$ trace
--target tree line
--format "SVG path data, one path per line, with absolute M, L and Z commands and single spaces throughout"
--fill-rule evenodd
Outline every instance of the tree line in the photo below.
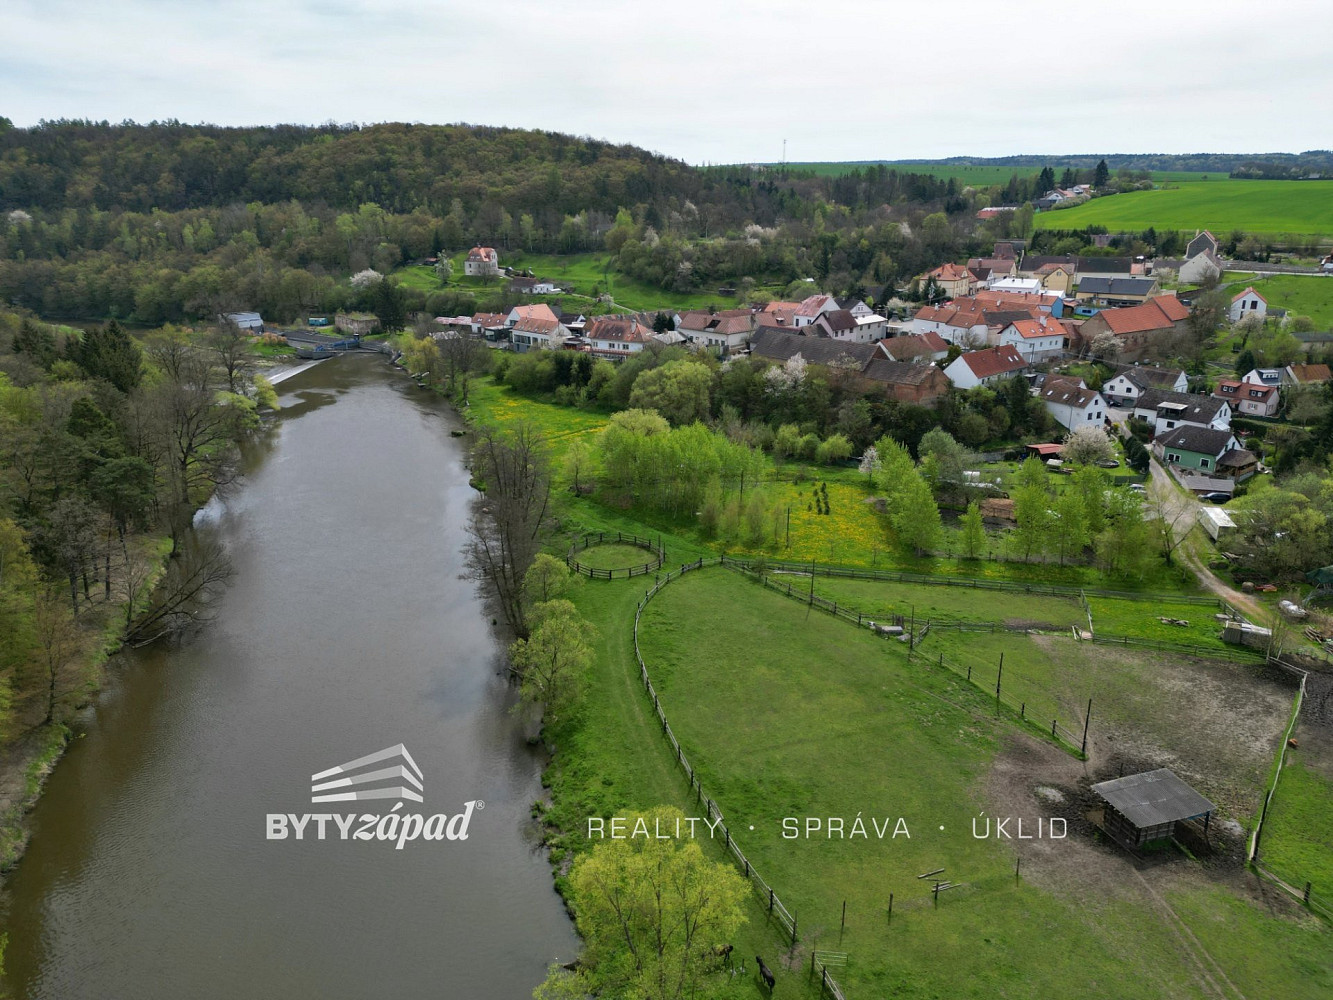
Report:
M 36 726 L 59 724 L 92 684 L 93 652 L 122 638 L 150 639 L 196 619 L 200 604 L 230 575 L 222 550 L 194 537 L 190 527 L 195 509 L 233 476 L 236 442 L 260 429 L 260 409 L 276 407 L 276 393 L 249 369 L 238 330 L 222 330 L 205 337 L 169 327 L 139 341 L 114 322 L 85 331 L 51 327 L 29 317 L 0 311 L 0 636 L 0 739 L 11 740 Z M 166 558 L 165 582 L 154 590 Z

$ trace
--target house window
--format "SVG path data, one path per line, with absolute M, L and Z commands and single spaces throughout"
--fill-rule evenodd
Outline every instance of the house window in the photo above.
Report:
M 1209 468 L 1209 460 L 1206 458 L 1200 458 L 1199 469 L 1205 469 Z
M 1168 420 L 1165 424 L 1166 429 L 1173 429 L 1175 426 L 1175 421 Z
M 1174 453 L 1167 453 L 1166 457 L 1167 463 L 1178 463 L 1180 456 Z

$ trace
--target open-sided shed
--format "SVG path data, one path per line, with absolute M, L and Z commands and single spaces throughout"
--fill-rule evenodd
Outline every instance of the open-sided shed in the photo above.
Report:
M 1206 821 L 1216 807 L 1182 780 L 1169 769 L 1163 768 L 1095 784 L 1091 790 L 1104 804 L 1103 829 L 1116 840 L 1130 847 L 1136 847 L 1172 837 L 1179 822 L 1202 818 Z

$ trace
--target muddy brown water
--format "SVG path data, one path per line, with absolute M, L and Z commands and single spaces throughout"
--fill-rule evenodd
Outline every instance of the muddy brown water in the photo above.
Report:
M 573 959 L 578 945 L 529 820 L 542 764 L 508 710 L 512 696 L 498 673 L 502 648 L 462 557 L 470 489 L 453 417 L 379 358 L 345 357 L 323 363 L 282 383 L 283 413 L 266 442 L 248 448 L 244 481 L 201 513 L 197 527 L 225 540 L 237 572 L 212 625 L 190 640 L 126 653 L 112 663 L 111 680 L 31 816 L 33 839 L 2 900 L 9 989 L 18 998 L 447 997 L 528 997 L 550 961 Z M 456 814 L 469 799 L 485 802 L 470 818 L 467 841 L 408 842 L 266 839 L 266 815 L 358 811 L 355 804 L 311 805 L 312 774 L 400 742 L 424 773 L 424 802 L 407 811 Z

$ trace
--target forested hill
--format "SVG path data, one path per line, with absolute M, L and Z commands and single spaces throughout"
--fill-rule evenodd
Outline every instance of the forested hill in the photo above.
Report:
M 62 121 L 0 132 L 0 208 L 60 210 L 69 206 L 140 211 L 217 207 L 232 203 L 320 202 L 336 208 L 353 208 L 370 201 L 393 213 L 423 208 L 444 215 L 456 197 L 467 203 L 489 197 L 515 211 L 573 213 L 593 207 L 613 211 L 619 205 L 649 202 L 664 196 L 700 197 L 711 180 L 686 164 L 638 148 L 547 132 L 461 125 L 277 126 L 230 128 L 169 122 L 143 125 Z
M 946 216 L 964 223 L 976 206 L 955 181 L 876 167 L 835 178 L 745 167 L 701 169 L 642 149 L 548 132 L 462 125 L 286 126 L 230 128 L 169 122 L 143 125 L 64 121 L 17 129 L 0 117 L 0 300 L 51 317 L 126 319 L 149 325 L 207 318 L 229 309 L 254 308 L 280 320 L 357 305 L 346 278 L 369 267 L 385 274 L 440 250 L 453 255 L 477 243 L 542 255 L 610 251 L 622 272 L 678 294 L 759 277 L 784 285 L 806 274 L 840 275 L 840 290 L 862 281 L 895 282 L 955 250 Z M 442 292 L 412 309 L 468 312 L 478 304 L 470 296 Z M 930 231 L 949 240 L 925 246 L 912 234 L 931 213 L 943 213 Z M 816 234 L 822 234 L 818 260 L 807 259 Z

